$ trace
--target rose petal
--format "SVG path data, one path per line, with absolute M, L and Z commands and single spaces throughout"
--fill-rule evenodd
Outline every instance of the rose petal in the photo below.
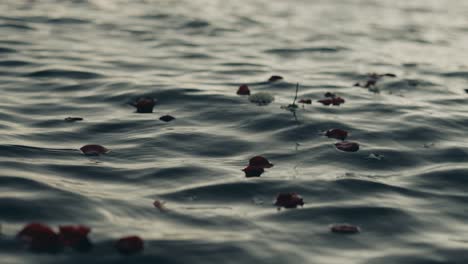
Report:
M 117 250 L 118 251 L 122 254 L 127 254 L 125 255 L 134 254 L 143 251 L 144 247 L 144 245 L 143 241 L 140 237 L 136 236 L 127 236 L 129 237 L 124 237 L 119 239 L 114 245 Z
M 274 166 L 274 164 L 270 163 L 267 159 L 262 156 L 255 156 L 249 160 L 249 166 L 255 167 L 258 168 L 262 168 L 262 169 L 266 168 L 270 168 Z
M 344 142 L 339 142 L 335 144 L 336 148 L 343 151 L 348 152 L 355 152 L 359 150 L 359 144 L 355 142 L 343 141 Z
M 17 235 L 18 238 L 29 246 L 29 249 L 36 252 L 42 252 L 53 253 L 58 252 L 61 248 L 61 244 L 58 235 L 48 226 L 41 223 L 30 223 L 23 228 Z
M 274 75 L 272 76 L 267 80 L 270 82 L 274 82 L 280 80 L 284 79 L 283 78 L 283 77 L 278 75 Z
M 360 232 L 360 228 L 358 226 L 347 224 L 335 224 L 330 227 L 331 232 L 337 233 L 348 234 L 355 234 Z
M 326 131 L 325 135 L 329 138 L 333 138 L 343 140 L 348 136 L 348 132 L 344 130 L 340 129 L 331 129 L 327 131 Z
M 277 207 L 292 208 L 297 208 L 297 206 L 302 206 L 304 205 L 303 198 L 299 195 L 296 193 L 280 193 L 277 197 L 274 205 L 279 206 Z
M 237 93 L 239 95 L 250 95 L 250 90 L 248 86 L 244 84 L 242 85 L 238 88 Z
M 98 155 L 108 153 L 109 151 L 108 149 L 100 145 L 93 144 L 89 144 L 82 147 L 79 149 L 86 155 Z
M 59 226 L 59 235 L 61 243 L 65 246 L 71 247 L 79 251 L 87 251 L 91 249 L 92 245 L 88 237 L 87 237 L 91 230 L 89 227 L 80 225 L 76 226 L 70 226 Z
M 136 101 L 136 102 L 130 104 L 133 106 L 137 108 L 137 112 L 140 113 L 152 113 L 156 102 L 156 100 L 152 98 L 141 98 Z
M 162 116 L 159 118 L 160 120 L 165 122 L 169 122 L 175 119 L 175 117 L 169 115 L 165 115 L 163 116 Z
M 259 167 L 252 166 L 248 166 L 242 170 L 245 174 L 245 177 L 259 177 L 264 173 L 264 169 Z

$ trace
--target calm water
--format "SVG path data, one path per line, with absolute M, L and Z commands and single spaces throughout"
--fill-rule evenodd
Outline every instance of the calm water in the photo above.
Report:
M 0 263 L 317 263 L 321 264 L 468 263 L 468 143 L 466 136 L 468 125 L 468 96 L 464 90 L 468 85 L 468 3 L 464 1 L 416 0 L 412 1 L 336 0 L 248 1 L 194 0 L 1 0 L 0 5 L 0 217 L 3 235 L 0 239 Z M 84 254 L 68 251 L 55 255 L 30 253 L 18 244 L 13 236 L 30 221 L 40 221 L 55 227 L 64 224 L 84 224 L 94 228 L 90 237 L 95 243 L 94 251 Z M 123 258 L 111 246 L 115 239 L 126 235 L 138 235 L 145 239 L 145 253 Z M 342 128 L 351 132 L 350 140 L 360 142 L 361 150 L 355 153 L 339 152 L 333 145 L 337 140 L 326 138 L 319 133 L 330 128 Z M 276 165 L 259 178 L 245 178 L 242 170 L 250 157 L 262 154 Z M 299 192 L 306 203 L 303 208 L 278 211 L 271 203 L 279 192 Z M 275 96 L 275 101 L 267 106 L 257 106 L 235 93 L 241 83 L 247 83 L 253 92 L 268 92 Z M 352 85 L 364 81 L 368 72 L 394 73 L 398 78 L 384 78 L 377 86 L 379 93 Z M 153 114 L 138 114 L 128 103 L 142 96 L 155 97 L 158 101 Z M 312 98 L 313 103 L 297 110 L 297 123 L 292 114 L 280 107 L 292 103 L 296 82 L 300 83 L 299 98 Z M 330 234 L 329 225 L 343 222 L 359 225 L 363 231 L 356 235 Z M 104 145 L 113 151 L 100 157 L 86 157 L 78 151 L 81 146 L 92 143 Z M 326 92 L 333 92 L 347 100 L 342 106 L 325 107 L 316 102 Z M 155 199 L 166 202 L 167 212 L 161 212 L 151 205 Z M 285 77 L 283 82 L 270 83 L 264 82 L 274 74 Z M 81 116 L 85 121 L 72 123 L 62 121 L 67 116 Z M 158 119 L 166 113 L 178 118 L 166 124 Z

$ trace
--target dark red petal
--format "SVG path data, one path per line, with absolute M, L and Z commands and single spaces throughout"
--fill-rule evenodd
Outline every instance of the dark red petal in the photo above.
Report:
M 58 251 L 62 248 L 59 240 L 59 236 L 48 226 L 40 223 L 31 223 L 24 227 L 17 235 L 19 239 L 28 244 L 29 248 L 33 251 L 40 252 L 46 252 L 53 253 Z
M 303 199 L 301 196 L 296 193 L 280 193 L 277 197 L 274 205 L 275 205 L 279 207 L 292 208 L 297 208 L 297 206 L 303 206 L 304 204 Z
M 331 104 L 332 104 L 333 100 L 332 102 L 332 99 L 328 98 L 326 99 L 322 99 L 317 101 L 323 104 L 323 105 L 327 105 L 327 106 Z
M 249 160 L 249 166 L 261 168 L 270 168 L 274 166 L 274 164 L 270 163 L 267 159 L 261 156 L 255 156 Z
M 127 236 L 129 237 L 124 237 L 118 240 L 114 245 L 117 250 L 122 254 L 134 254 L 142 251 L 144 247 L 144 245 L 143 241 L 140 237 L 136 236 Z
M 84 119 L 80 117 L 68 117 L 64 119 L 65 121 L 70 122 L 81 121 Z
M 137 108 L 137 112 L 140 113 L 152 113 L 156 102 L 156 100 L 152 98 L 140 98 L 135 102 L 131 104 L 133 106 Z
M 86 155 L 98 155 L 106 153 L 110 151 L 106 148 L 100 145 L 93 144 L 89 144 L 82 147 L 79 149 Z
M 344 130 L 340 129 L 331 129 L 327 131 L 326 131 L 325 135 L 329 138 L 333 138 L 343 140 L 348 136 L 348 132 Z
M 310 99 L 301 99 L 297 102 L 305 104 L 311 104 L 312 102 L 312 100 Z
M 345 100 L 343 98 L 339 97 L 335 97 L 333 98 L 332 99 L 332 104 L 335 105 L 339 105 L 345 102 Z
M 59 226 L 59 235 L 61 243 L 65 246 L 69 246 L 73 248 L 81 251 L 85 251 L 91 249 L 92 245 L 87 236 L 91 231 L 90 227 L 84 226 L 79 225 L 77 226 Z
M 330 231 L 336 233 L 351 234 L 355 234 L 360 232 L 360 228 L 357 226 L 352 225 L 348 224 L 336 224 L 332 226 L 331 225 Z
M 165 115 L 163 116 L 162 116 L 159 118 L 160 120 L 165 122 L 169 122 L 175 119 L 175 117 L 169 115 Z
M 271 76 L 268 80 L 270 82 L 274 82 L 280 80 L 284 79 L 283 78 L 282 76 L 275 75 Z
M 336 148 L 343 151 L 348 152 L 355 152 L 359 150 L 359 144 L 355 142 L 343 141 L 344 142 L 339 142 L 335 144 Z
M 243 169 L 243 170 L 245 174 L 245 177 L 259 177 L 264 173 L 264 169 L 259 167 L 249 166 Z
M 237 93 L 239 95 L 250 95 L 250 90 L 248 86 L 244 84 L 242 85 L 238 88 Z

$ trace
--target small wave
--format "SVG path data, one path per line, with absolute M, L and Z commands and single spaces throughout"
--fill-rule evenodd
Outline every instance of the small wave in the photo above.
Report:
M 47 70 L 43 70 L 37 71 L 27 74 L 26 73 L 26 77 L 42 78 L 58 78 L 79 79 L 93 79 L 102 77 L 102 75 L 96 73 L 83 71 L 69 70 L 49 69 Z
M 346 48 L 340 47 L 311 47 L 309 48 L 298 48 L 296 49 L 292 48 L 272 49 L 265 50 L 266 53 L 268 53 L 280 55 L 296 55 L 311 53 L 337 53 L 346 50 Z
M 17 50 L 9 48 L 1 47 L 0 48 L 0 53 L 15 53 L 16 51 Z

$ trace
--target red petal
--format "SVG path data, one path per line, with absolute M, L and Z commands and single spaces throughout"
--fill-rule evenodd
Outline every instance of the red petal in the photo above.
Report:
M 141 98 L 136 101 L 137 102 L 130 104 L 137 108 L 137 112 L 140 113 L 152 113 L 156 102 L 156 100 L 152 98 Z
M 343 140 L 348 136 L 348 132 L 344 130 L 340 129 L 331 129 L 327 131 L 326 131 L 325 135 L 329 138 L 333 138 Z
M 98 155 L 103 154 L 108 152 L 110 151 L 106 148 L 100 145 L 90 144 L 91 145 L 86 145 L 80 148 L 81 151 L 86 155 Z
M 291 208 L 295 208 L 300 205 L 301 206 L 303 206 L 304 205 L 303 198 L 299 195 L 296 193 L 281 193 L 277 196 L 276 200 L 275 205 L 279 207 Z
M 243 170 L 245 173 L 245 177 L 259 177 L 264 173 L 264 169 L 259 167 L 249 166 L 243 169 Z
M 327 105 L 327 106 L 331 104 L 332 104 L 333 100 L 332 102 L 332 99 L 328 98 L 326 99 L 319 100 L 317 101 L 323 104 L 323 105 Z
M 331 227 L 330 230 L 335 233 L 352 234 L 358 233 L 360 232 L 360 228 L 357 226 L 352 225 L 348 224 L 336 224 Z
M 267 159 L 261 156 L 255 156 L 249 160 L 249 166 L 260 168 L 270 168 L 274 166 L 274 164 L 270 163 Z
M 17 235 L 17 237 L 28 244 L 30 249 L 34 251 L 41 252 L 57 252 L 61 247 L 58 235 L 48 226 L 40 223 L 30 223 L 21 230 Z
M 90 232 L 92 230 L 88 227 L 84 226 L 60 226 L 59 228 L 60 238 L 62 243 L 66 246 L 76 247 L 77 246 L 83 241 L 88 239 L 87 236 Z
M 274 82 L 280 80 L 284 79 L 283 78 L 282 76 L 275 75 L 271 76 L 268 80 L 270 82 Z
M 137 253 L 143 250 L 144 246 L 143 240 L 140 237 L 136 236 L 127 236 L 129 237 L 124 237 L 115 242 L 115 247 L 120 253 L 125 254 L 132 254 Z
M 344 142 L 339 142 L 335 144 L 336 148 L 343 151 L 350 152 L 355 152 L 359 150 L 359 144 L 355 142 L 343 141 Z
M 248 86 L 244 84 L 242 85 L 238 88 L 237 93 L 239 95 L 250 95 L 250 90 Z

